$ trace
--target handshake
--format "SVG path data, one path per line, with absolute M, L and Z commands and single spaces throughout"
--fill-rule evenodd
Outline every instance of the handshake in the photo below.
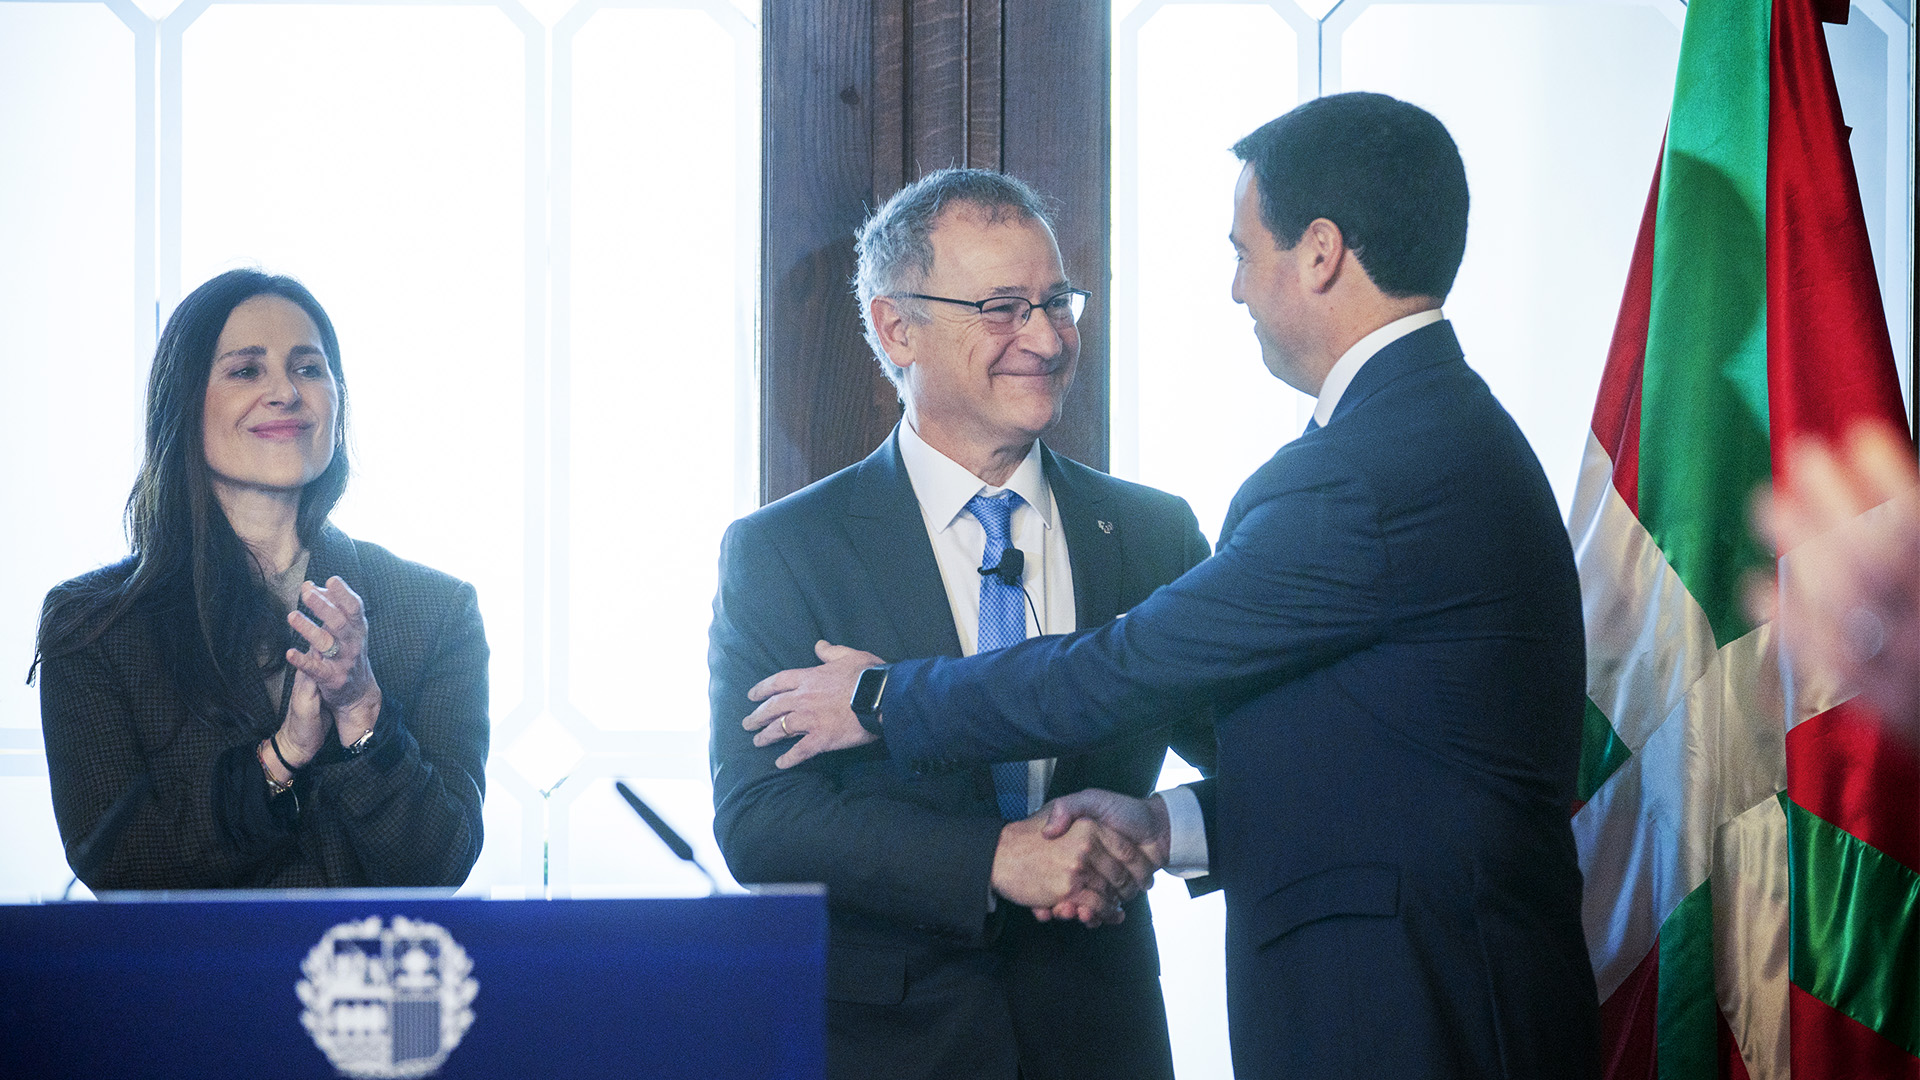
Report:
M 1076 918 L 1091 928 L 1125 920 L 1121 904 L 1151 885 L 1153 873 L 1167 863 L 1170 834 L 1167 810 L 1158 795 L 1143 800 L 1100 789 L 1088 789 L 1053 800 L 1028 819 L 1010 822 L 1002 830 L 990 873 L 993 891 L 1004 900 L 1028 907 L 1040 921 Z

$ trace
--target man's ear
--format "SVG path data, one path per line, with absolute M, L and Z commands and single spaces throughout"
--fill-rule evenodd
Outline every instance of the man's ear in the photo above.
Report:
M 884 296 L 876 296 L 870 302 L 870 315 L 878 338 L 889 359 L 898 367 L 907 368 L 914 362 L 913 345 L 913 333 L 916 327 L 894 299 Z
M 1317 218 L 1308 225 L 1295 249 L 1303 286 L 1311 293 L 1324 293 L 1336 284 L 1344 267 L 1347 250 L 1342 232 L 1337 224 L 1326 218 Z

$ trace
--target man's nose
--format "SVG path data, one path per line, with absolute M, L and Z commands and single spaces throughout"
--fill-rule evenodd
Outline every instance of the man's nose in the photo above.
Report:
M 1075 332 L 1071 325 L 1065 328 L 1056 327 L 1050 317 L 1041 308 L 1034 308 L 1016 336 L 1021 347 L 1033 353 L 1051 359 L 1065 350 L 1065 334 Z

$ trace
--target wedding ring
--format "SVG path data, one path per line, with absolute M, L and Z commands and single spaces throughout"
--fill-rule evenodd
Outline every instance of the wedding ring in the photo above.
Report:
M 783 732 L 786 737 L 791 737 L 792 733 L 788 727 L 786 717 L 782 716 L 780 720 Z
M 336 638 L 330 644 L 328 648 L 319 651 L 317 655 L 322 659 L 330 661 L 336 659 L 340 653 L 340 644 Z

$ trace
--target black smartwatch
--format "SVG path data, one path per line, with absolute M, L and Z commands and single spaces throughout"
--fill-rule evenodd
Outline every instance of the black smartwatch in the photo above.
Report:
M 889 666 L 885 664 L 867 668 L 862 671 L 850 702 L 850 707 L 865 730 L 876 736 L 881 735 L 880 701 L 890 670 Z

